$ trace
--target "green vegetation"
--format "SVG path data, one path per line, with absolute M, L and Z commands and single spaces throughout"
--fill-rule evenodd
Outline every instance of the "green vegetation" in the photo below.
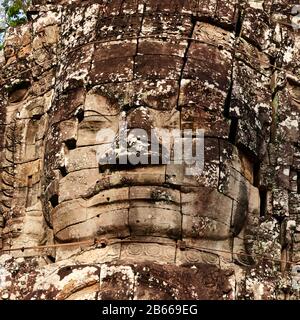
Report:
M 5 32 L 8 27 L 15 27 L 26 22 L 27 20 L 26 16 L 26 12 L 29 6 L 31 1 L 29 0 L 0 0 L 0 49 L 2 49 L 3 44 L 3 40 Z

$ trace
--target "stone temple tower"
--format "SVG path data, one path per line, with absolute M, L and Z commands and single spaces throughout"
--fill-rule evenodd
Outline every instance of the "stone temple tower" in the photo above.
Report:
M 300 268 L 300 155 L 299 130 L 300 108 L 300 36 L 295 7 L 289 0 L 226 0 L 89 0 L 85 1 L 33 0 L 28 13 L 28 24 L 8 30 L 0 60 L 0 299 L 296 299 L 298 290 L 297 273 Z M 103 164 L 98 160 L 117 146 L 122 134 L 121 122 L 126 122 L 128 135 L 138 128 L 146 132 L 178 132 L 203 130 L 204 170 L 186 175 L 189 164 L 175 162 L 176 139 L 169 139 L 170 160 L 135 164 Z M 149 137 L 143 150 L 146 159 L 151 158 L 150 148 L 153 141 Z M 138 138 L 126 141 L 131 146 L 140 142 Z M 192 134 L 190 143 L 195 146 L 197 138 Z

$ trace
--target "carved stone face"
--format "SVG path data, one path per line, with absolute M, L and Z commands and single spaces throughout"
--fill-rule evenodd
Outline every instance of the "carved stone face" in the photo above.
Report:
M 291 260 L 295 265 L 300 262 L 299 227 L 300 180 L 299 36 L 290 26 L 292 5 L 286 1 L 186 0 L 116 0 L 98 1 L 33 0 L 28 23 L 7 33 L 3 54 L 0 50 L 0 174 L 0 235 L 4 249 L 57 244 L 90 240 L 90 244 L 14 251 L 13 257 L 26 256 L 25 260 L 8 259 L 0 254 L 0 269 L 11 270 L 6 282 L 9 293 L 19 291 L 19 297 L 52 298 L 86 297 L 90 295 L 94 298 L 213 298 L 248 297 L 280 297 L 276 288 L 283 284 L 277 262 L 281 260 L 280 272 L 285 270 Z M 186 175 L 186 164 L 102 165 L 97 160 L 112 151 L 112 143 L 120 139 L 120 120 L 127 120 L 129 133 L 135 129 L 152 130 L 204 130 L 204 170 L 200 175 Z M 30 274 L 28 292 L 24 292 L 24 273 L 15 274 L 16 264 Z M 251 268 L 240 268 L 233 264 L 251 265 Z M 172 143 L 169 149 L 173 157 L 175 148 Z M 152 287 L 152 279 L 160 285 Z M 230 291 L 231 286 L 238 288 L 236 292 Z
M 244 234 L 248 214 L 257 215 L 259 211 L 259 201 L 258 190 L 253 187 L 253 165 L 247 155 L 229 141 L 231 121 L 226 113 L 235 112 L 235 107 L 227 106 L 232 77 L 234 33 L 203 22 L 195 22 L 187 15 L 145 13 L 142 19 L 143 6 L 127 18 L 106 16 L 85 23 L 90 27 L 90 34 L 81 38 L 82 46 L 72 51 L 70 40 L 81 30 L 73 31 L 66 21 L 63 27 L 65 38 L 63 52 L 70 52 L 62 55 L 61 64 L 57 77 L 60 82 L 56 87 L 51 107 L 45 147 L 43 207 L 46 218 L 53 227 L 54 239 L 59 242 L 71 242 L 102 237 L 117 242 L 108 248 L 104 259 L 121 258 L 173 262 L 195 262 L 207 261 L 218 263 L 219 250 L 227 252 L 230 258 L 232 250 L 244 251 Z M 100 166 L 95 153 L 105 152 L 117 136 L 121 117 L 127 121 L 129 129 L 141 128 L 148 132 L 151 128 L 162 129 L 205 129 L 205 166 L 202 175 L 186 176 L 184 165 Z M 102 129 L 112 129 L 116 135 L 96 135 Z M 234 67 L 234 73 L 243 72 L 247 65 L 241 64 Z M 98 11 L 98 6 L 89 6 L 90 17 Z M 181 241 L 186 250 L 179 249 L 177 244 Z M 88 44 L 90 38 L 96 40 L 95 44 Z M 120 240 L 126 240 L 121 246 Z
M 45 224 L 40 221 L 36 230 L 20 231 L 22 235 L 13 245 L 23 245 L 32 234 L 39 235 L 28 242 L 35 244 L 52 241 L 59 243 L 105 238 L 110 245 L 94 254 L 102 261 L 121 259 L 163 261 L 172 263 L 201 262 L 219 263 L 220 256 L 243 263 L 242 258 L 233 253 L 245 252 L 251 255 L 253 242 L 253 230 L 258 224 L 259 212 L 267 207 L 269 199 L 259 172 L 259 164 L 264 163 L 271 130 L 272 116 L 269 61 L 267 54 L 272 52 L 266 38 L 268 33 L 261 29 L 261 38 L 251 41 L 246 39 L 254 37 L 247 28 L 239 30 L 235 5 L 217 3 L 215 22 L 203 22 L 211 10 L 214 2 L 204 5 L 200 14 L 195 8 L 184 8 L 177 2 L 167 10 L 156 2 L 145 4 L 133 1 L 129 7 L 120 8 L 111 4 L 104 5 L 94 4 L 80 5 L 76 10 L 68 6 L 62 20 L 60 10 L 51 15 L 44 13 L 31 26 L 34 36 L 30 49 L 37 64 L 42 62 L 50 69 L 33 78 L 23 78 L 8 90 L 7 122 L 11 131 L 17 120 L 22 149 L 14 152 L 19 159 L 18 178 L 21 182 L 18 186 L 24 202 L 12 206 L 17 212 L 24 205 L 22 216 L 45 217 Z M 121 120 L 127 120 L 128 129 L 169 130 L 201 129 L 205 131 L 204 152 L 204 170 L 200 175 L 186 176 L 186 164 L 110 165 L 98 165 L 97 156 L 105 154 L 119 134 Z M 80 250 L 76 249 L 56 249 L 56 259 L 60 260 Z M 49 60 L 45 60 L 50 47 L 57 60 L 57 67 L 54 73 Z M 264 54 L 253 44 L 256 40 L 266 46 Z M 7 40 L 6 60 L 12 59 Z M 250 9 L 245 21 L 253 19 Z M 243 39 L 236 38 L 239 32 L 243 33 Z M 4 234 L 13 232 L 6 227 Z M 292 134 L 297 139 L 298 130 Z

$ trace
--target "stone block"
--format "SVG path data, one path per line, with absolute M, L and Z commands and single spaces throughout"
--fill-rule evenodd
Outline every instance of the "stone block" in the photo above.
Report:
M 123 209 L 119 210 L 109 211 L 104 212 L 97 217 L 87 220 L 77 224 L 72 225 L 56 233 L 55 236 L 58 241 L 78 241 L 86 239 L 92 239 L 96 237 L 104 236 L 108 239 L 113 238 L 124 238 L 130 236 L 130 231 L 128 225 L 128 209 Z
M 160 264 L 169 263 L 174 263 L 175 259 L 175 252 L 176 248 L 175 246 L 153 243 L 133 243 L 135 242 L 126 244 L 126 243 L 122 244 L 121 255 L 121 259 L 126 261 L 139 262 L 152 261 Z
M 169 188 L 153 186 L 134 186 L 129 188 L 130 195 L 130 199 L 133 200 L 149 200 L 152 202 L 164 202 L 168 204 L 172 203 L 179 204 L 180 204 L 181 200 L 180 196 L 181 196 L 180 190 L 176 190 Z
M 86 202 L 82 199 L 75 199 L 77 200 L 72 200 L 62 203 L 53 209 L 52 212 L 53 229 L 55 234 L 71 225 L 80 223 L 86 221 Z
M 183 238 L 193 238 L 209 240 L 218 241 L 230 239 L 231 235 L 230 224 L 226 224 L 218 221 L 213 218 L 208 217 L 204 216 L 193 216 L 183 215 L 182 222 L 182 234 Z
M 166 182 L 174 185 L 191 186 L 196 186 L 217 187 L 219 180 L 219 143 L 217 139 L 209 138 L 204 138 L 204 156 L 201 147 L 197 156 L 198 165 L 195 163 L 190 165 L 185 163 L 191 159 L 188 159 L 188 155 L 186 155 L 187 159 L 182 159 L 183 164 L 176 164 L 172 163 L 167 165 L 166 178 Z M 193 139 L 193 148 L 194 152 L 196 148 L 196 141 L 197 140 Z M 201 170 L 201 160 L 204 160 L 204 165 L 203 170 Z M 190 143 L 188 140 L 186 143 Z M 200 159 L 203 157 L 205 159 Z
M 120 243 L 116 243 L 108 246 L 104 248 L 87 250 L 83 252 L 78 254 L 73 258 L 74 262 L 79 264 L 94 263 L 98 264 L 101 263 L 105 263 L 117 260 L 120 258 L 121 252 L 121 245 Z
M 93 65 L 90 75 L 90 81 L 93 85 L 113 82 L 133 81 L 133 73 L 134 61 L 133 57 L 121 57 L 117 58 L 112 58 L 108 60 L 94 60 Z
M 127 187 L 123 188 L 114 188 L 100 192 L 91 198 L 87 200 L 87 207 L 89 207 L 105 205 L 117 202 L 128 201 L 130 198 L 129 193 L 129 189 L 130 188 Z
M 91 121 L 88 119 L 80 123 L 78 129 L 78 135 L 77 146 L 79 147 L 96 145 L 101 144 L 106 145 L 107 149 L 109 147 L 115 137 L 111 135 L 109 131 L 104 131 L 108 128 L 114 131 L 117 124 L 113 122 L 103 121 L 104 120 L 98 117 L 95 121 Z M 100 130 L 104 130 L 103 135 L 98 134 Z M 117 132 L 116 128 L 114 132 Z M 111 127 L 108 126 L 111 125 Z M 107 134 L 104 133 L 107 132 Z
M 232 199 L 226 196 L 219 192 L 215 189 L 204 187 L 197 188 L 189 188 L 187 193 L 181 192 L 182 210 L 183 215 L 187 215 L 195 217 L 207 217 L 226 224 L 229 225 L 231 222 L 231 215 L 233 203 Z
M 137 45 L 137 40 L 119 40 L 115 41 L 99 43 L 96 43 L 94 56 L 96 60 L 96 61 L 100 61 L 113 59 L 118 58 L 131 57 L 136 55 Z
M 182 66 L 183 62 L 182 58 L 174 56 L 155 55 L 141 55 L 137 56 L 135 64 L 135 79 L 152 80 L 162 79 L 169 80 L 179 80 Z
M 69 174 L 61 179 L 59 185 L 59 201 L 60 203 L 64 201 L 79 198 L 86 193 L 88 189 L 95 185 L 100 177 L 99 173 L 98 169 L 86 169 L 69 173 Z M 78 183 L 80 184 L 80 188 L 78 188 Z
M 118 96 L 120 101 L 124 104 L 143 105 L 149 106 L 149 108 L 161 111 L 171 111 L 177 108 L 178 91 L 179 89 L 178 81 L 174 80 L 158 79 L 145 80 L 144 78 L 139 80 L 135 80 L 129 85 L 120 92 L 114 94 Z M 121 96 L 119 97 L 120 94 L 125 95 L 126 93 L 126 98 Z
M 150 55 L 155 53 L 156 54 L 160 55 L 173 56 L 184 57 L 188 44 L 187 40 L 178 40 L 170 38 L 164 39 L 164 40 L 152 38 L 147 39 L 147 38 L 143 39 L 143 37 L 139 42 L 139 49 L 138 53 L 142 55 Z
M 97 159 L 96 155 L 97 151 L 97 148 L 90 146 L 92 147 L 85 147 L 77 148 L 68 152 L 66 156 L 66 169 L 68 173 L 85 169 L 94 168 L 98 168 L 99 165 Z
M 142 15 L 138 14 L 129 15 L 125 14 L 120 16 L 116 15 L 106 17 L 102 17 L 98 20 L 97 29 L 97 41 L 101 40 L 105 42 L 116 40 L 120 40 L 124 38 L 128 39 L 129 38 L 136 38 L 140 33 L 142 22 Z
M 175 206 L 172 210 L 166 205 L 162 204 L 158 205 L 152 205 L 148 203 L 142 204 L 134 204 L 134 207 L 131 207 L 129 211 L 129 223 L 132 234 L 138 236 L 144 235 L 149 236 L 156 236 L 177 239 L 181 236 L 181 214 L 179 210 L 179 206 L 177 207 L 178 211 L 177 211 Z
M 186 15 L 173 14 L 166 12 L 167 13 L 162 13 L 158 15 L 156 14 L 154 15 L 150 13 L 144 15 L 144 17 L 141 32 L 142 36 L 152 35 L 156 35 L 170 37 L 179 36 L 183 38 L 185 37 L 189 37 L 192 31 L 192 23 L 190 17 Z
M 219 263 L 220 263 L 218 254 L 214 253 L 211 253 L 203 251 L 192 249 L 188 249 L 182 250 L 178 248 L 177 247 L 176 256 L 176 264 L 182 265 L 183 264 L 194 264 L 198 263 L 209 264 L 219 265 Z

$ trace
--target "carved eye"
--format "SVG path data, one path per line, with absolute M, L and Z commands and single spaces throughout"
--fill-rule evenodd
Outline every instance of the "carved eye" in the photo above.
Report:
M 16 103 L 22 101 L 26 96 L 30 88 L 30 82 L 26 81 L 19 83 L 14 85 L 10 88 L 8 92 L 9 96 L 9 102 L 12 103 Z

